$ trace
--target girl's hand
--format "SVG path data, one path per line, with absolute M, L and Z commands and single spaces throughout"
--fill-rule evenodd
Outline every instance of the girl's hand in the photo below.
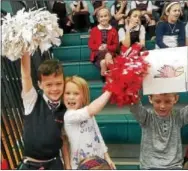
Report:
M 152 22 L 151 21 L 150 17 L 146 14 L 143 16 L 146 18 L 147 22 L 148 23 Z
M 107 44 L 102 44 L 102 45 L 105 51 L 107 48 Z
M 121 19 L 121 18 L 125 17 L 125 14 L 119 14 L 119 18 Z
M 99 45 L 99 49 L 100 51 L 104 50 L 103 43 L 100 47 Z
M 116 167 L 114 163 L 111 159 L 108 159 L 106 160 L 110 166 L 111 169 L 114 170 L 116 169 Z
M 137 24 L 136 23 L 132 23 L 130 22 L 128 26 L 129 30 L 130 30 L 137 26 Z

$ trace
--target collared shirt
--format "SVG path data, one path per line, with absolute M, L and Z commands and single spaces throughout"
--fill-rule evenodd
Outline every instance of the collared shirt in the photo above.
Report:
M 103 26 L 99 24 L 98 26 L 97 26 L 99 30 L 109 30 L 113 27 L 110 25 L 107 27 L 103 27 Z
M 23 114 L 28 115 L 32 112 L 32 111 L 34 107 L 37 100 L 38 95 L 35 88 L 33 87 L 32 87 L 29 92 L 25 93 L 25 95 L 22 91 L 22 96 L 21 94 L 23 100 L 24 110 L 25 108 L 25 113 Z M 44 94 L 43 93 L 43 97 L 47 104 L 48 104 L 48 101 L 53 102 Z M 58 106 L 60 105 L 60 100 L 58 101 L 59 105 Z M 50 109 L 52 108 L 48 105 Z
M 139 39 L 140 40 L 145 40 L 145 33 L 146 33 L 145 29 L 143 25 L 140 26 L 139 24 L 138 26 L 130 30 L 130 32 L 138 31 L 140 28 Z M 125 26 L 125 29 L 124 28 L 120 28 L 118 32 L 119 38 L 119 42 L 121 42 L 125 40 L 125 37 L 126 31 L 124 30 L 128 30 L 128 26 Z

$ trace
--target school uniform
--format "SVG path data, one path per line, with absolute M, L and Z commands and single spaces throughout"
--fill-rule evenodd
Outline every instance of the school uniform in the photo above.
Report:
M 102 1 L 105 1 L 103 0 L 93 0 L 92 3 L 94 10 L 102 6 Z M 93 15 L 94 22 L 94 26 L 97 26 L 98 23 L 96 15 Z
M 54 14 L 55 13 L 56 13 L 58 18 L 58 22 L 59 26 L 63 29 L 64 33 L 69 33 L 71 29 L 71 27 L 67 25 L 68 20 L 69 21 L 68 17 L 67 17 L 70 12 L 65 2 L 64 1 L 60 1 L 58 0 L 54 2 L 52 10 Z
M 149 0 L 145 0 L 143 1 L 132 1 L 131 4 L 131 9 L 137 8 L 138 10 L 143 11 L 153 11 L 153 6 L 151 1 Z M 147 21 L 144 15 L 142 16 L 141 17 L 141 24 L 145 27 L 150 39 L 154 36 L 155 36 L 155 25 L 147 25 L 150 23 L 147 23 Z M 152 21 L 153 19 L 152 15 L 147 15 L 149 16 Z
M 116 14 L 119 10 L 121 8 L 121 4 L 119 3 L 114 3 L 111 7 L 110 12 L 112 16 L 111 23 L 112 26 L 118 29 L 119 25 L 118 27 L 118 21 L 115 19 L 114 15 L 116 15 Z M 126 14 L 124 15 L 126 16 L 130 10 L 130 8 L 128 2 L 127 3 L 122 12 L 122 14 Z
M 94 27 L 91 31 L 89 40 L 88 45 L 91 50 L 90 60 L 98 67 L 100 66 L 99 64 L 102 59 L 102 56 L 105 57 L 105 55 L 107 52 L 112 54 L 112 56 L 114 56 L 117 48 L 118 46 L 118 34 L 115 28 L 113 28 L 110 24 L 108 28 L 103 28 L 103 27 L 99 25 L 95 27 Z M 107 44 L 107 51 L 101 52 L 99 50 L 99 46 L 100 48 L 101 44 Z
M 61 138 L 64 121 L 64 114 L 66 110 L 65 106 L 59 102 L 53 106 L 45 94 L 35 91 L 34 87 L 27 93 L 22 95 L 25 112 L 24 119 L 24 131 L 23 135 L 24 147 L 24 155 L 22 163 L 18 169 L 22 170 L 35 169 L 40 169 L 40 168 L 56 170 L 59 169 L 63 169 L 63 165 L 59 155 L 60 150 L 62 146 L 62 140 Z M 43 160 L 46 162 L 34 162 L 27 158 L 31 158 L 37 160 Z
M 145 29 L 143 25 L 140 25 L 136 26 L 137 27 L 131 29 L 130 32 L 130 37 L 131 45 L 137 42 L 140 42 L 140 40 L 145 40 L 145 33 L 146 33 Z M 126 25 L 124 28 L 120 28 L 118 32 L 120 45 L 122 44 L 121 42 L 125 40 L 125 35 L 128 29 Z
M 90 18 L 89 20 L 90 13 L 87 11 L 80 11 L 78 12 L 74 12 L 72 14 L 72 19 L 74 23 L 74 26 L 76 30 L 81 30 L 85 28 L 89 29 L 90 25 Z M 70 8 L 72 9 L 73 12 L 74 10 L 76 7 L 77 9 L 78 1 L 74 1 L 70 4 Z M 81 5 L 80 3 L 80 10 L 85 9 L 83 8 L 87 7 L 87 2 L 85 1 L 80 1 Z
M 178 47 L 185 46 L 185 28 L 184 24 L 180 21 L 178 21 L 174 24 L 169 23 L 164 21 L 160 21 L 162 22 L 159 22 L 156 28 L 156 47 L 159 48 Z

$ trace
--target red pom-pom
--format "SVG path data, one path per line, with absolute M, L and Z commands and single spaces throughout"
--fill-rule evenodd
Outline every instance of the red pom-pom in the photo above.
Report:
M 139 98 L 139 90 L 141 89 L 142 85 L 143 79 L 147 73 L 147 72 L 149 65 L 144 59 L 148 54 L 148 52 L 143 52 L 140 56 L 140 52 L 142 48 L 139 44 L 134 44 L 134 45 L 123 54 L 122 54 L 114 59 L 114 63 L 109 65 L 109 71 L 106 75 L 106 83 L 104 87 L 104 90 L 108 90 L 108 91 L 112 92 L 111 101 L 111 103 L 115 103 L 119 106 L 128 105 L 133 104 L 137 102 Z

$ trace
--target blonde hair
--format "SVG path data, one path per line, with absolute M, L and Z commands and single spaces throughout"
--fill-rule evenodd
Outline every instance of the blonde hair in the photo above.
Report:
M 69 82 L 73 83 L 78 86 L 79 90 L 82 92 L 83 96 L 83 106 L 84 106 L 88 105 L 90 101 L 90 97 L 89 88 L 87 83 L 86 80 L 80 77 L 76 76 L 72 76 L 70 77 L 66 77 L 65 82 L 65 87 L 68 82 Z
M 98 20 L 100 13 L 102 10 L 106 10 L 109 16 L 110 19 L 111 17 L 111 16 L 110 12 L 108 8 L 104 7 L 105 8 L 102 8 L 98 10 L 96 15 Z
M 167 21 L 168 19 L 168 17 L 166 13 L 170 11 L 172 7 L 173 6 L 177 4 L 179 4 L 181 6 L 179 2 L 177 1 L 173 2 L 169 2 L 164 5 L 161 17 L 160 18 L 161 21 Z

